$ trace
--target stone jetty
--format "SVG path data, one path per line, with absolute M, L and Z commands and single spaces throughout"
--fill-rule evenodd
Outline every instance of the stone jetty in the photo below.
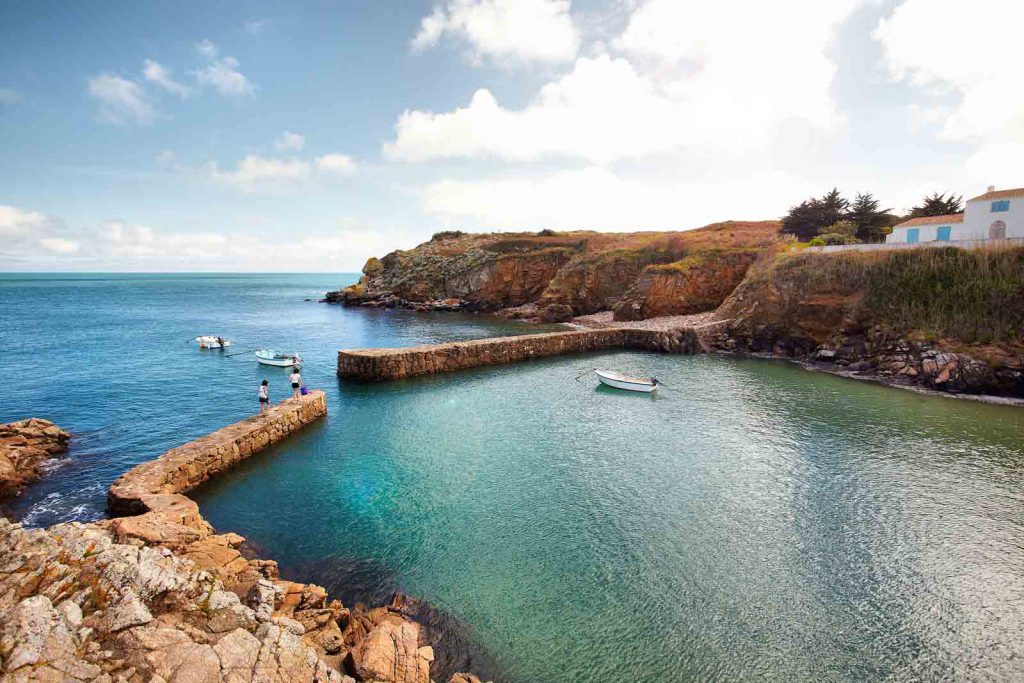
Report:
M 340 378 L 369 382 L 393 380 L 488 365 L 503 364 L 538 358 L 621 348 L 678 353 L 698 353 L 702 347 L 696 331 L 690 327 L 673 330 L 652 330 L 620 327 L 616 328 L 579 330 L 486 339 L 402 348 L 362 349 L 342 350 L 338 352 L 338 374 Z
M 244 538 L 234 533 L 216 533 L 184 493 L 327 414 L 324 392 L 315 391 L 297 400 L 287 400 L 262 415 L 251 417 L 171 450 L 128 471 L 111 486 L 108 496 L 111 511 L 125 516 L 88 524 L 68 523 L 34 531 L 0 518 L 0 679 L 7 681 L 90 681 L 106 683 L 253 681 L 304 681 L 330 683 L 429 683 L 434 654 L 418 624 L 405 614 L 408 601 L 399 595 L 389 606 L 347 608 L 318 586 L 282 580 L 276 562 L 243 555 Z M 477 676 L 456 673 L 452 681 L 479 683 Z

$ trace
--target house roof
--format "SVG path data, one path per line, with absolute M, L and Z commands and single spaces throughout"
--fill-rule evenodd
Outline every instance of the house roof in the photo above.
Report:
M 964 214 L 952 214 L 947 215 L 924 217 L 914 218 L 898 224 L 893 227 L 897 228 L 950 223 L 962 223 L 964 220 Z
M 988 192 L 970 199 L 966 201 L 989 200 L 995 200 L 1016 197 L 1024 197 L 1024 188 L 1019 188 L 1015 189 L 997 190 Z

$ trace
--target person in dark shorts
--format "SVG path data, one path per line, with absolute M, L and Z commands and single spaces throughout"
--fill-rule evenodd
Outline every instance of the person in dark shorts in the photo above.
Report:
M 299 367 L 294 365 L 292 372 L 289 377 L 293 391 L 293 399 L 299 399 L 300 395 L 301 377 Z
M 260 411 L 260 415 L 264 413 L 269 409 L 269 391 L 268 380 L 264 379 L 261 384 L 258 391 Z

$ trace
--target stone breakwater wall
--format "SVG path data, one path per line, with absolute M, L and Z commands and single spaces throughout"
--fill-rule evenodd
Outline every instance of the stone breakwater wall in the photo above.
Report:
M 340 378 L 371 382 L 392 380 L 483 366 L 509 363 L 538 358 L 621 348 L 678 353 L 697 353 L 703 349 L 695 330 L 688 328 L 669 331 L 659 331 L 628 328 L 605 328 L 496 338 L 402 348 L 342 350 L 338 352 L 338 374 Z
M 320 390 L 314 390 L 296 400 L 289 400 L 273 406 L 264 414 L 253 416 L 170 450 L 153 460 L 137 465 L 117 479 L 108 490 L 108 506 L 114 514 L 134 515 L 152 510 L 146 499 L 156 495 L 182 494 L 195 488 L 213 476 L 228 469 L 306 425 L 326 415 L 327 411 L 325 393 Z

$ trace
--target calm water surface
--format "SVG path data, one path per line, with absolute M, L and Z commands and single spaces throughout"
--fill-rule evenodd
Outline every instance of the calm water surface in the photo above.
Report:
M 217 528 L 241 532 L 294 576 L 326 583 L 347 601 L 378 599 L 397 588 L 426 599 L 462 623 L 489 672 L 504 681 L 869 680 L 1012 680 L 1024 677 L 1024 416 L 1022 410 L 918 395 L 828 376 L 773 362 L 621 352 L 547 360 L 378 385 L 340 385 L 332 374 L 337 347 L 398 345 L 519 332 L 525 328 L 477 318 L 344 309 L 302 302 L 344 279 L 333 276 L 147 277 L 90 280 L 0 279 L 1 339 L 11 352 L 0 420 L 40 414 L 76 431 L 73 456 L 14 506 L 31 524 L 101 515 L 105 486 L 127 466 L 252 412 L 259 378 L 270 376 L 274 397 L 285 395 L 285 373 L 186 346 L 182 340 L 199 332 L 221 332 L 238 340 L 238 349 L 258 343 L 298 350 L 308 359 L 307 380 L 328 390 L 330 417 L 197 492 L 202 511 Z M 652 397 L 597 388 L 591 377 L 573 378 L 595 365 L 658 376 L 675 389 Z

